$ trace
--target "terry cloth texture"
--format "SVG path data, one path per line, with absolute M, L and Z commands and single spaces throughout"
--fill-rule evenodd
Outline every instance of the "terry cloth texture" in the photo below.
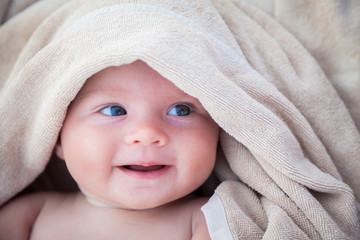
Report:
M 50 158 L 69 104 L 87 79 L 95 73 L 107 67 L 130 63 L 138 59 L 142 60 L 187 93 L 198 98 L 222 130 L 220 138 L 221 149 L 214 172 L 221 182 L 209 204 L 204 209 L 211 235 L 217 237 L 216 229 L 226 229 L 233 239 L 360 239 L 359 208 L 360 192 L 360 68 L 359 1 L 315 1 L 311 0 L 295 1 L 281 0 L 262 5 L 260 1 L 223 0 L 203 1 L 118 0 L 76 1 L 55 0 L 37 2 L 6 21 L 0 29 L 0 205 L 28 186 L 45 168 Z M 222 217 L 216 227 L 216 216 Z

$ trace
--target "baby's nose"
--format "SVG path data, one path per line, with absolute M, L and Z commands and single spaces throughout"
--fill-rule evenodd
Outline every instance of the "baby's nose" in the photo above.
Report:
M 126 135 L 125 139 L 125 143 L 129 145 L 136 144 L 142 144 L 146 146 L 152 145 L 155 146 L 160 146 L 158 147 L 164 146 L 168 143 L 169 139 L 166 133 L 158 126 L 152 125 L 146 124 L 148 125 L 137 126 L 136 125 L 135 130 L 131 131 L 130 133 Z

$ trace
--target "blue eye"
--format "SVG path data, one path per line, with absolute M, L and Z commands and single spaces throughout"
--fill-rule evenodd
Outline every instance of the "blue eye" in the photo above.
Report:
M 168 113 L 168 115 L 179 116 L 185 116 L 189 115 L 192 111 L 191 107 L 187 105 L 183 104 L 181 104 L 174 106 Z
M 103 114 L 110 116 L 120 116 L 125 115 L 127 114 L 126 110 L 123 107 L 115 105 L 113 106 L 109 106 L 101 109 L 100 112 Z

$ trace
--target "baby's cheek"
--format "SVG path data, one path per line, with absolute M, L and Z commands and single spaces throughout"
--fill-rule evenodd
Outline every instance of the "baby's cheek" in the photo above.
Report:
M 198 136 L 194 135 L 194 137 L 186 142 L 186 146 L 184 149 L 184 159 L 189 162 L 189 170 L 197 174 L 201 172 L 211 172 L 215 162 L 217 145 L 218 140 L 214 138 L 214 136 L 210 134 L 199 134 Z

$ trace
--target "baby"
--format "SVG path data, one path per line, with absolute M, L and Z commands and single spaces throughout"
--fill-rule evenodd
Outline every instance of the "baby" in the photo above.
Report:
M 143 62 L 137 61 L 131 64 L 106 68 L 89 78 L 69 107 L 55 150 L 57 156 L 65 161 L 69 171 L 82 191 L 74 194 L 50 193 L 38 193 L 21 197 L 5 205 L 0 211 L 0 239 L 193 239 L 210 239 L 204 216 L 200 209 L 208 199 L 192 197 L 191 193 L 204 183 L 212 172 L 215 162 L 219 128 L 198 100 L 188 95 Z

